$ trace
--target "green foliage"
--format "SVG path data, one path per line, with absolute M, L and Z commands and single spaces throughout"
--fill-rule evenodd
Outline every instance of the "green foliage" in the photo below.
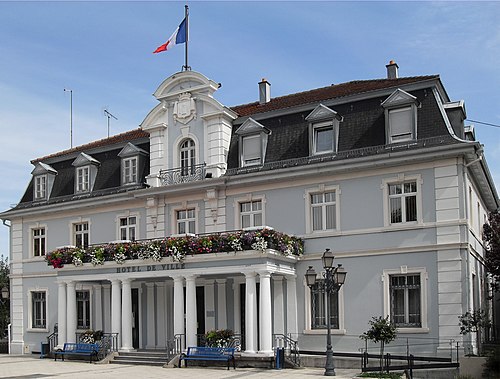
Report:
M 497 348 L 491 351 L 487 356 L 486 361 L 484 365 L 483 378 L 489 378 L 494 379 L 500 377 L 500 348 Z
M 101 330 L 97 330 L 95 331 L 91 329 L 89 329 L 82 333 L 80 337 L 80 341 L 86 343 L 94 343 L 101 340 L 103 335 L 103 331 Z
M 206 346 L 211 347 L 226 347 L 228 343 L 234 335 L 233 331 L 229 329 L 222 329 L 218 330 L 210 330 L 205 334 Z
M 10 321 L 10 299 L 0 299 L 0 339 L 5 337 L 7 327 Z M 6 257 L 0 256 L 0 291 L 5 287 L 9 289 L 9 265 Z
M 483 234 L 486 246 L 486 253 L 485 258 L 487 271 L 491 274 L 497 285 L 497 290 L 499 289 L 500 279 L 500 214 L 498 210 L 490 213 L 488 217 L 489 222 L 483 226 Z
M 359 337 L 366 340 L 370 340 L 376 343 L 381 342 L 385 344 L 389 343 L 395 339 L 397 334 L 397 330 L 395 326 L 389 320 L 389 316 L 385 317 L 385 318 L 381 316 L 377 317 L 373 317 L 369 322 L 371 328 Z
M 468 334 L 472 332 L 478 332 L 480 328 L 487 328 L 491 326 L 491 322 L 488 315 L 485 310 L 482 309 L 474 311 L 469 311 L 462 315 L 457 317 L 459 318 L 460 334 L 464 335 Z

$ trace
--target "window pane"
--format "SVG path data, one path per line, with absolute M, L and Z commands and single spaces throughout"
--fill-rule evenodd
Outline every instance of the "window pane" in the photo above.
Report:
M 241 227 L 243 228 L 247 228 L 251 226 L 250 221 L 250 215 L 242 215 L 241 218 Z
M 312 195 L 311 196 L 311 203 L 314 204 L 318 204 L 323 202 L 323 194 L 314 194 Z
M 312 221 L 313 231 L 320 230 L 322 230 L 322 208 L 320 207 L 313 207 L 312 210 Z
M 254 225 L 252 226 L 262 226 L 262 214 L 259 213 L 254 215 Z
M 316 152 L 325 152 L 333 150 L 333 126 L 328 127 L 320 128 L 315 129 L 315 140 Z
M 418 220 L 417 219 L 416 196 L 408 196 L 405 198 L 406 216 L 406 222 L 414 221 Z
M 332 229 L 336 229 L 336 206 L 334 205 L 330 205 L 326 206 L 326 229 L 330 230 Z
M 412 137 L 412 112 L 411 107 L 401 109 L 397 109 L 389 111 L 389 121 L 391 133 L 392 140 L 408 139 Z
M 402 222 L 402 221 L 401 198 L 391 198 L 390 201 L 390 205 L 391 223 L 398 223 Z
M 120 238 L 122 240 L 127 240 L 127 233 L 126 229 L 121 229 Z

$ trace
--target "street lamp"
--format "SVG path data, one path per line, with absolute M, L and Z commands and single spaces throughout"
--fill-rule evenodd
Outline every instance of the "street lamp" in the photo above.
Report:
M 1 298 L 3 299 L 7 299 L 5 300 L 9 299 L 9 289 L 7 287 L 3 287 L 1 291 Z
M 305 275 L 307 285 L 311 288 L 318 284 L 327 294 L 327 315 L 326 319 L 327 325 L 327 340 L 326 353 L 325 376 L 336 376 L 331 342 L 331 330 L 330 309 L 331 295 L 339 291 L 342 285 L 344 284 L 347 272 L 340 270 L 343 265 L 339 264 L 334 268 L 334 254 L 327 248 L 323 254 L 322 260 L 324 271 L 322 274 L 324 281 L 316 283 L 316 272 L 312 266 L 309 267 Z

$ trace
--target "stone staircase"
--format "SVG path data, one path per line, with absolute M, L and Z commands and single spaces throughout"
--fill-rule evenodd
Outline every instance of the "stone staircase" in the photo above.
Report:
M 128 352 L 121 352 L 114 356 L 110 363 L 115 364 L 144 365 L 153 366 L 163 366 L 169 362 L 169 357 L 166 351 L 143 350 L 138 350 L 140 351 Z

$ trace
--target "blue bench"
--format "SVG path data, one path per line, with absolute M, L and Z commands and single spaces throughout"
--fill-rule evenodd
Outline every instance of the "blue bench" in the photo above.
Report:
M 230 361 L 232 361 L 234 370 L 235 368 L 235 359 L 234 355 L 235 351 L 235 348 L 219 347 L 189 347 L 186 353 L 181 354 L 179 362 L 179 368 L 184 359 L 185 365 L 186 368 L 188 361 L 196 361 L 194 360 L 203 361 L 227 361 L 227 368 L 229 371 L 230 365 Z
M 63 362 L 65 355 L 72 355 L 89 356 L 89 361 L 91 364 L 93 356 L 97 359 L 99 349 L 99 345 L 94 343 L 65 343 L 63 350 L 56 350 L 54 353 L 55 362 L 57 360 L 57 356 L 61 356 Z

